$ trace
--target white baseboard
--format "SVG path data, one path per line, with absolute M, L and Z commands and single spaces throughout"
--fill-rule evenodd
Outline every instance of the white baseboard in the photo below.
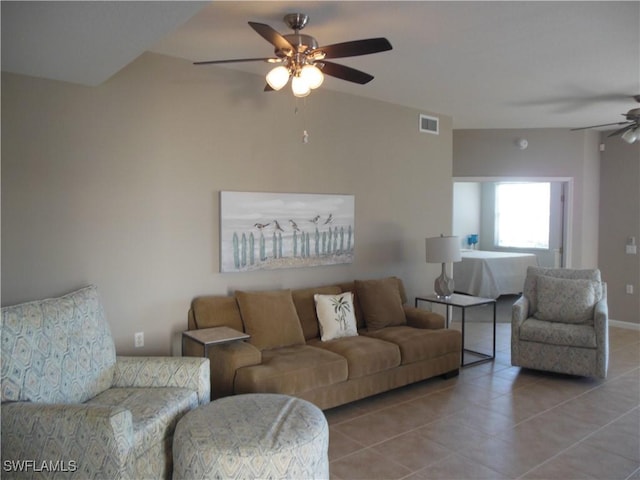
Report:
M 640 330 L 640 324 L 622 321 L 614 320 L 609 319 L 609 325 L 615 327 L 633 330 Z

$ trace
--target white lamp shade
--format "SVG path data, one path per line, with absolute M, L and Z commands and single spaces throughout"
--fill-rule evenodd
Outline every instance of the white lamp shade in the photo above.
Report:
M 323 74 L 319 68 L 313 65 L 307 64 L 301 70 L 300 75 L 307 83 L 310 89 L 315 89 L 319 87 L 323 82 L 324 78 Z
M 310 87 L 307 81 L 303 78 L 299 76 L 294 76 L 292 79 L 292 85 L 291 83 L 293 94 L 297 97 L 306 97 L 310 92 Z
M 461 261 L 460 241 L 458 237 L 454 236 L 442 236 L 438 237 L 426 238 L 426 263 L 444 263 L 457 262 Z
M 277 91 L 281 89 L 285 86 L 288 81 L 289 77 L 289 72 L 287 68 L 283 66 L 277 66 L 269 72 L 266 76 L 266 81 L 270 87 Z

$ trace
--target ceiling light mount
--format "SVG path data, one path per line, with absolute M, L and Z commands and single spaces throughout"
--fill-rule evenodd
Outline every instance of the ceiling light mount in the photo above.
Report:
M 307 24 L 309 20 L 309 16 L 307 14 L 299 13 L 292 13 L 284 16 L 284 21 L 286 25 L 297 33 L 298 31 L 303 29 Z

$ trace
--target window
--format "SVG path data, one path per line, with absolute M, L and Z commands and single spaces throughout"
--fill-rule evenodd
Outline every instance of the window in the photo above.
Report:
M 497 246 L 510 248 L 549 249 L 550 194 L 550 183 L 540 182 L 533 183 L 525 182 L 518 182 L 514 183 L 496 183 L 495 198 L 496 231 L 495 236 Z

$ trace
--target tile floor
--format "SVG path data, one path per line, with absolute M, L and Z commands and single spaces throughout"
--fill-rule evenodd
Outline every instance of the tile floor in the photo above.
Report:
M 510 323 L 498 323 L 497 328 L 495 361 L 462 368 L 459 377 L 447 380 L 436 378 L 325 411 L 330 427 L 329 459 L 331 479 L 528 479 L 640 479 L 640 331 L 610 327 L 610 363 L 607 380 L 601 381 L 525 370 L 510 366 Z M 491 350 L 491 323 L 467 321 L 467 346 L 482 351 Z

